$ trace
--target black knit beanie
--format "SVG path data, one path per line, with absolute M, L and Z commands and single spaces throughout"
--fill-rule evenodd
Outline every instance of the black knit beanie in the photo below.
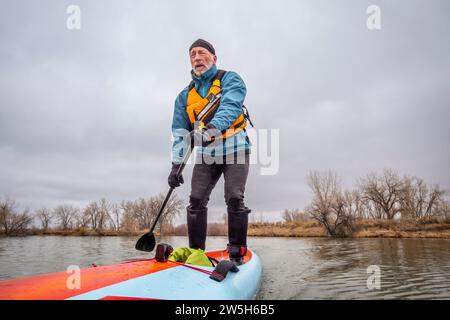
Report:
M 190 46 L 189 51 L 189 52 L 195 47 L 202 47 L 206 49 L 214 55 L 215 55 L 215 50 L 213 46 L 208 42 L 202 39 L 198 39 Z

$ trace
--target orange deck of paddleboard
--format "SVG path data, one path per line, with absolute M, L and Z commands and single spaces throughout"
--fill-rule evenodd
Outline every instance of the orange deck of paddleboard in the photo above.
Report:
M 80 278 L 82 281 L 79 289 L 70 289 L 69 279 L 73 273 L 61 272 L 46 274 L 23 278 L 0 281 L 0 300 L 56 300 L 65 299 L 101 288 L 146 275 L 179 266 L 179 265 L 171 263 L 162 263 L 158 262 L 154 259 L 139 260 L 126 262 L 116 265 L 84 268 L 80 270 Z M 209 252 L 207 256 L 220 260 L 229 258 L 226 251 L 217 251 L 213 252 Z M 250 260 L 252 255 L 249 250 L 244 260 L 246 262 Z M 105 299 L 126 299 L 127 297 L 105 297 Z

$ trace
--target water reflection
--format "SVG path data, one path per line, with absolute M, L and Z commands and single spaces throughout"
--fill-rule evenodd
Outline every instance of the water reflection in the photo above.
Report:
M 450 263 L 449 240 L 423 239 L 366 239 L 326 240 L 321 239 L 313 251 L 314 267 L 306 280 L 308 287 L 293 298 L 298 299 L 310 298 L 333 299 L 357 299 L 361 298 L 370 299 L 417 298 L 450 298 Z M 371 274 L 367 274 L 367 268 L 371 265 L 378 265 L 381 272 L 380 289 L 368 289 L 367 280 Z
M 338 240 L 319 238 L 249 238 L 249 246 L 259 255 L 263 262 L 263 282 L 258 298 L 263 299 L 450 299 L 450 241 L 437 239 L 346 239 Z M 47 272 L 64 271 L 70 265 L 88 266 L 94 263 L 98 265 L 116 264 L 124 261 L 151 257 L 152 253 L 138 252 L 134 248 L 137 237 L 47 237 L 5 238 L 0 239 L 0 280 Z M 367 289 L 367 267 L 371 265 L 378 265 L 381 271 L 381 289 Z M 227 241 L 226 237 L 208 237 L 207 250 L 219 250 L 225 248 Z M 165 237 L 157 241 L 169 243 L 176 247 L 186 246 L 188 240 L 184 237 Z

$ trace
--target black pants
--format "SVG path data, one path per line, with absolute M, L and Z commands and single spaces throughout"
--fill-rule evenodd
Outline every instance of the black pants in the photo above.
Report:
M 242 246 L 246 246 L 249 209 L 244 206 L 244 193 L 249 170 L 249 154 L 238 155 L 240 158 L 233 161 L 220 161 L 220 163 L 211 163 L 210 159 L 194 165 L 193 173 L 191 183 L 190 204 L 187 209 L 187 220 L 189 239 L 189 247 L 196 248 L 205 249 L 207 222 L 207 205 L 212 191 L 223 173 L 225 183 L 224 188 L 225 201 L 227 205 L 228 219 L 228 229 L 229 245 Z
M 191 191 L 190 198 L 192 198 L 200 200 L 202 206 L 206 207 L 209 201 L 210 195 L 220 177 L 223 173 L 224 179 L 224 195 L 227 206 L 230 206 L 230 199 L 240 199 L 243 203 L 245 188 L 249 170 L 249 154 L 244 154 L 239 156 L 240 158 L 234 158 L 234 161 L 222 161 L 222 163 L 217 163 L 207 164 L 213 162 L 208 160 L 197 163 L 194 166 L 191 183 Z

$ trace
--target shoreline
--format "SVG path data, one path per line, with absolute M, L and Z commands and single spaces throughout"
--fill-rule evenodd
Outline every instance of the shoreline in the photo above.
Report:
M 413 238 L 450 239 L 450 222 L 447 220 L 442 222 L 430 221 L 420 222 L 412 221 L 370 220 L 360 220 L 354 222 L 354 231 L 353 235 L 347 238 Z M 329 238 L 325 230 L 315 221 L 310 220 L 299 222 L 249 223 L 248 237 L 278 237 L 301 238 Z M 82 229 L 75 230 L 32 230 L 23 236 L 75 236 L 80 237 L 91 236 L 98 237 L 123 236 L 138 237 L 149 231 L 147 229 L 136 231 L 122 231 L 108 230 L 98 231 Z M 227 225 L 216 223 L 208 224 L 208 236 L 227 236 Z M 182 225 L 163 232 L 167 236 L 187 236 L 186 227 Z M 156 231 L 154 235 L 159 236 Z
M 450 225 L 447 221 L 443 222 L 393 221 L 389 220 L 362 220 L 355 221 L 353 234 L 346 238 L 422 238 L 445 239 L 450 239 Z M 270 224 L 262 223 L 253 225 L 249 230 L 249 235 L 253 236 L 294 237 L 329 237 L 324 229 L 316 221 L 307 221 L 303 222 L 280 223 Z

